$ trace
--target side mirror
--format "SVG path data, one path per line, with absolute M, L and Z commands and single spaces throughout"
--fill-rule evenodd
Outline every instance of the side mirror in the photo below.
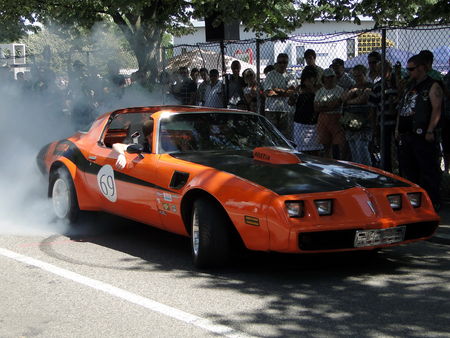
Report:
M 126 151 L 131 154 L 140 154 L 142 153 L 144 149 L 143 145 L 139 144 L 132 144 L 127 147 Z

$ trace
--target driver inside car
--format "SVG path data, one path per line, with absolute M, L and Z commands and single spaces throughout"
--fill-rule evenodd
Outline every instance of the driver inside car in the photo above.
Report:
M 141 144 L 143 145 L 143 152 L 151 153 L 152 145 L 153 129 L 154 123 L 153 119 L 145 121 L 142 128 L 144 139 Z M 124 169 L 127 164 L 127 160 L 125 154 L 125 152 L 130 144 L 122 143 L 114 143 L 112 146 L 113 150 L 118 153 L 117 160 L 115 164 L 116 169 Z M 132 136 L 133 142 L 132 144 L 138 143 L 139 134 L 134 137 L 134 133 Z

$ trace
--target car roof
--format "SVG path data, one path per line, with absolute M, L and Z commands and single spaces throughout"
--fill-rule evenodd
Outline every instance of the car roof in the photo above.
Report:
M 115 110 L 115 111 L 108 113 L 112 115 L 134 113 L 148 113 L 152 114 L 160 112 L 169 113 L 179 113 L 202 112 L 209 112 L 213 111 L 216 112 L 239 113 L 252 113 L 248 111 L 235 110 L 223 108 L 203 107 L 198 106 L 178 105 L 161 105 L 157 106 L 132 107 Z

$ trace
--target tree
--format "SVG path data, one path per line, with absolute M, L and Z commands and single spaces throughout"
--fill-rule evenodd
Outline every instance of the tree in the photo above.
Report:
M 92 69 L 101 74 L 106 73 L 106 61 L 113 60 L 119 64 L 124 68 L 137 68 L 136 60 L 133 53 L 130 51 L 127 43 L 117 26 L 111 23 L 103 22 L 97 25 L 94 30 L 89 31 L 82 29 L 72 32 L 57 26 L 49 25 L 43 26 L 37 34 L 29 34 L 25 37 L 19 40 L 19 42 L 26 44 L 28 57 L 38 66 L 51 65 L 51 69 L 58 74 L 63 74 L 70 70 L 72 64 L 75 60 L 79 60 Z M 49 48 L 50 56 L 45 53 L 46 48 Z
M 30 31 L 36 31 L 37 27 L 30 25 L 30 22 L 34 22 L 34 17 L 32 15 L 33 11 L 32 8 L 27 6 L 27 4 L 22 4 L 27 7 L 23 7 L 19 8 L 15 3 L 9 2 L 6 0 L 0 0 L 0 20 L 1 24 L 0 35 L 0 42 L 8 42 L 15 41 Z
M 371 18 L 374 20 L 376 28 L 384 26 L 415 26 L 421 24 L 446 24 L 450 23 L 450 7 L 447 0 L 417 0 L 413 1 L 407 0 L 360 0 L 356 1 L 348 0 L 307 0 L 309 5 L 315 8 L 315 16 L 325 19 L 338 20 L 350 20 L 359 23 L 359 18 L 363 16 Z
M 372 17 L 378 26 L 388 24 L 416 24 L 426 22 L 449 22 L 450 14 L 447 0 L 417 0 L 413 2 L 409 0 L 300 0 L 293 1 L 283 0 L 136 0 L 18 0 L 14 1 L 0 0 L 0 13 L 3 23 L 3 29 L 7 25 L 8 36 L 13 37 L 24 32 L 26 28 L 36 21 L 44 23 L 51 21 L 77 28 L 84 27 L 89 28 L 99 21 L 111 21 L 119 27 L 136 57 L 140 72 L 148 74 L 151 81 L 156 79 L 158 61 L 161 57 L 160 48 L 164 32 L 179 34 L 192 29 L 191 18 L 203 18 L 213 13 L 222 13 L 215 20 L 219 21 L 240 20 L 248 29 L 260 34 L 265 33 L 271 36 L 284 36 L 306 22 L 311 22 L 316 18 L 327 20 L 351 20 L 358 23 L 360 15 Z M 36 29 L 35 25 L 30 27 Z

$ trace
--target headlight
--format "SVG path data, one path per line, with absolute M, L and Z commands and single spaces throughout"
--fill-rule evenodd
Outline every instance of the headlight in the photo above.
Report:
M 315 200 L 314 202 L 316 206 L 319 216 L 330 215 L 332 214 L 332 200 L 330 199 L 328 200 Z
M 400 194 L 397 194 L 393 195 L 388 195 L 387 197 L 389 201 L 390 205 L 393 210 L 400 210 L 402 207 L 402 198 Z
M 417 193 L 407 193 L 407 196 L 410 202 L 413 207 L 413 208 L 417 208 L 421 206 L 421 198 L 422 194 L 419 192 L 415 192 Z
M 293 218 L 297 218 L 305 216 L 304 215 L 304 202 L 302 201 L 286 201 L 285 203 L 289 217 Z

